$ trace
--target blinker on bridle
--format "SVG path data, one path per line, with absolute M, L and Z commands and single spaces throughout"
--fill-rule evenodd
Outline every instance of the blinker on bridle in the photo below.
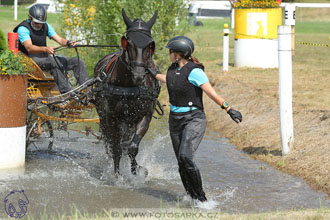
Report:
M 145 68 L 145 72 L 147 72 L 147 70 L 148 62 L 145 63 L 141 62 L 131 61 L 129 58 L 127 50 L 128 42 L 132 42 L 135 45 L 134 39 L 130 39 L 128 36 L 129 33 L 134 32 L 139 32 L 137 33 L 146 35 L 149 40 L 144 48 L 141 48 L 142 50 L 148 47 L 149 47 L 150 52 L 149 53 L 149 58 L 153 55 L 154 51 L 154 47 L 153 45 L 153 49 L 151 45 L 155 42 L 150 33 L 150 31 L 145 28 L 141 27 L 131 27 L 131 28 L 127 30 L 121 40 L 121 44 L 126 55 L 125 61 L 129 70 L 132 71 L 135 66 L 143 67 Z
M 136 44 L 133 39 L 129 39 L 128 34 L 132 32 L 138 32 L 139 34 L 143 34 L 147 36 L 149 39 L 149 41 L 143 49 L 147 48 L 145 47 L 150 47 L 150 56 L 152 56 L 154 52 L 154 46 L 153 44 L 153 49 L 150 45 L 155 42 L 151 35 L 151 29 L 155 22 L 157 18 L 158 13 L 158 9 L 147 23 L 142 20 L 138 19 L 136 19 L 133 21 L 128 17 L 124 9 L 122 9 L 122 15 L 127 28 L 127 30 L 121 40 L 121 44 L 126 54 L 126 59 L 128 66 L 130 70 L 134 68 L 133 66 L 132 68 L 132 62 L 136 66 L 144 67 L 146 70 L 146 68 L 148 64 L 139 62 L 137 63 L 129 60 L 127 52 L 127 43 L 129 40 L 134 43 L 135 46 Z

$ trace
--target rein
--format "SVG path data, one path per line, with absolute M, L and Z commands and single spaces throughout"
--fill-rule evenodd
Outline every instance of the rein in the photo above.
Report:
M 100 48 L 120 48 L 120 46 L 118 45 L 90 45 L 86 44 L 88 45 L 84 45 L 66 46 L 61 46 L 54 48 L 54 52 L 57 52 L 65 49 L 69 49 L 73 48 L 75 49 L 78 60 L 78 65 L 79 71 L 80 73 L 80 58 L 78 50 L 79 47 L 83 47 Z M 64 67 L 62 63 L 58 61 L 58 60 L 54 53 L 52 56 L 54 58 L 55 62 L 59 69 L 65 77 L 67 74 L 67 72 Z
M 119 54 L 115 54 L 116 58 L 110 66 L 107 72 L 106 69 L 107 65 L 103 66 L 99 71 L 102 75 L 99 79 L 93 81 L 92 86 L 96 82 L 102 83 L 101 85 L 91 89 L 91 92 L 94 93 L 102 92 L 102 95 L 109 96 L 109 95 L 122 96 L 141 96 L 148 99 L 152 100 L 156 99 L 156 103 L 155 110 L 159 116 L 164 116 L 164 111 L 161 105 L 157 99 L 159 93 L 160 87 L 152 88 L 144 87 L 146 86 L 126 87 L 117 86 L 107 83 L 109 82 L 116 65 L 117 65 L 118 61 L 122 62 L 128 70 L 132 72 L 133 68 L 130 61 L 126 50 L 126 57 L 124 61 L 121 56 L 124 51 L 120 50 Z M 79 47 L 100 48 L 119 48 L 122 46 L 116 45 L 77 45 L 75 46 L 61 46 L 54 49 L 56 53 L 57 52 L 65 49 L 69 49 L 74 48 L 76 52 L 78 60 L 78 67 L 80 59 L 78 49 Z M 64 67 L 54 54 L 52 54 L 55 61 L 61 72 L 66 76 L 66 71 Z M 153 116 L 154 118 L 158 119 L 157 117 Z M 152 37 L 147 34 L 153 40 Z M 143 67 L 145 67 L 149 64 L 147 64 Z M 148 72 L 146 68 L 146 73 Z M 111 62 L 113 56 L 110 61 Z
M 119 48 L 122 46 L 116 45 L 91 45 L 85 44 L 87 45 L 82 45 L 78 44 L 80 45 L 70 46 L 61 46 L 54 48 L 55 52 L 65 49 L 75 48 L 84 47 L 99 48 Z

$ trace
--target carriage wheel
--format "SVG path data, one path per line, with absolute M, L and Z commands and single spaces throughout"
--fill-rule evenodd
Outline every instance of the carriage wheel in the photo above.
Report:
M 53 128 L 50 122 L 51 121 L 42 121 L 40 125 L 40 131 L 38 128 L 38 120 L 36 120 L 32 125 L 31 127 L 27 129 L 26 146 L 26 150 L 32 144 L 39 149 L 44 146 L 47 146 L 48 150 L 51 152 L 54 141 L 54 133 Z

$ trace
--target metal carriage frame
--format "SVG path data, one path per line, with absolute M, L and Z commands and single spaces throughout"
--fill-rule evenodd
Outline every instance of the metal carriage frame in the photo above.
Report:
M 48 141 L 48 150 L 52 150 L 54 142 L 54 130 L 62 130 L 66 131 L 70 130 L 67 126 L 72 123 L 77 123 L 88 122 L 99 123 L 99 117 L 89 118 L 83 116 L 84 112 L 93 110 L 95 107 L 92 103 L 93 94 L 92 91 L 93 84 L 98 80 L 93 78 L 89 80 L 82 85 L 73 89 L 67 93 L 61 95 L 54 80 L 50 73 L 42 70 L 40 68 L 31 58 L 30 63 L 34 70 L 28 74 L 27 101 L 27 119 L 26 144 L 26 148 L 41 141 Z M 93 131 L 90 126 L 86 126 L 84 131 L 80 130 L 74 130 L 87 135 L 91 134 L 97 137 L 97 139 L 101 139 L 101 135 Z

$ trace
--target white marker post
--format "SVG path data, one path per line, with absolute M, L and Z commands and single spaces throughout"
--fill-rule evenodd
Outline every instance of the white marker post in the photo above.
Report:
M 17 3 L 18 5 L 17 0 L 15 0 L 14 3 L 14 20 L 17 21 Z
M 223 70 L 224 74 L 228 73 L 229 54 L 229 33 L 228 24 L 224 24 L 223 39 Z
M 296 7 L 294 3 L 290 3 L 292 4 L 286 4 L 285 7 L 285 25 L 287 25 L 291 26 L 291 41 L 292 45 L 291 46 L 292 52 L 292 56 L 294 56 L 295 46 L 295 9 Z
M 235 10 L 232 6 L 231 11 L 231 29 L 234 29 L 235 27 Z
M 279 74 L 279 96 L 280 118 L 280 127 L 282 150 L 282 155 L 284 156 L 288 154 L 293 146 L 294 141 L 293 130 L 293 123 L 292 100 L 292 66 L 291 43 L 291 26 L 287 25 L 282 26 L 278 26 L 278 50 Z

